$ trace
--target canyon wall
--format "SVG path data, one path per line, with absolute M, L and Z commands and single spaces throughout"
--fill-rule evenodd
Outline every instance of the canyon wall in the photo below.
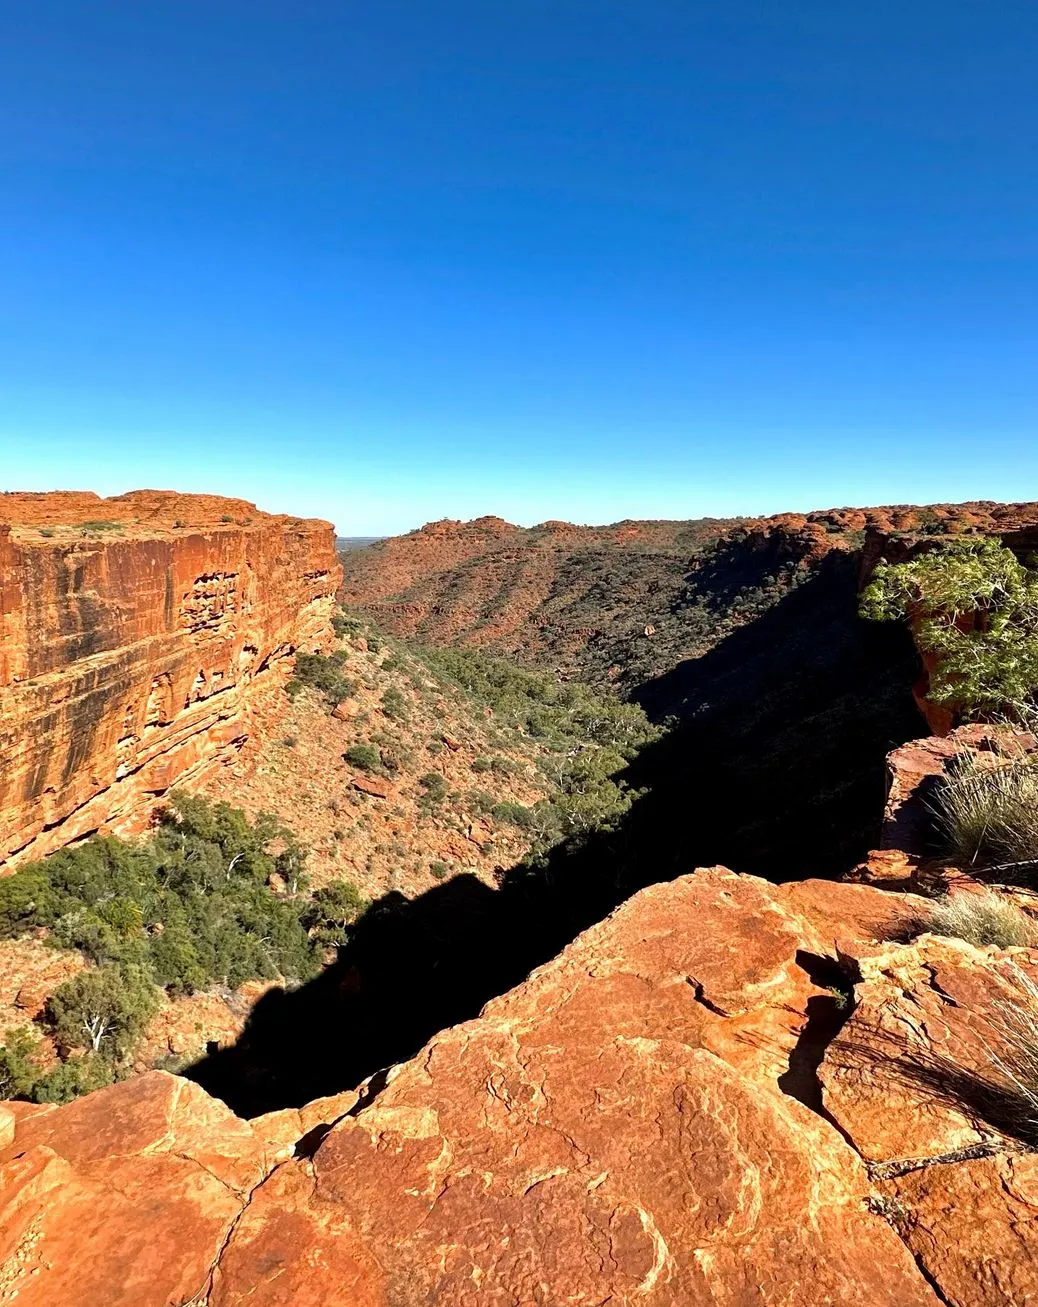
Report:
M 287 677 L 296 648 L 314 649 L 331 640 L 330 621 L 341 573 L 330 523 L 264 514 L 243 500 L 140 490 L 107 500 L 88 493 L 0 494 L 0 865 L 41 855 L 98 829 L 125 831 L 140 827 L 158 799 L 175 784 L 191 784 L 234 756 L 271 691 Z

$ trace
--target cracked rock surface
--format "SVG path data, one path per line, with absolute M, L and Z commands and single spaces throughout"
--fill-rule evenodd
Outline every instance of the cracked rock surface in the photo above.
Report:
M 53 1111 L 15 1103 L 0 1108 L 0 1303 L 16 1289 L 19 1307 L 139 1307 L 561 1307 L 565 1304 L 646 1304 L 652 1307 L 931 1307 L 1037 1303 L 1038 1158 L 907 1069 L 936 1050 L 968 1062 L 984 1049 L 983 1011 L 1003 988 L 1007 956 L 925 936 L 912 945 L 882 943 L 920 911 L 920 900 L 862 885 L 810 881 L 780 886 L 713 868 L 643 891 L 468 1023 L 440 1033 L 377 1090 L 243 1123 L 192 1084 L 155 1072 Z

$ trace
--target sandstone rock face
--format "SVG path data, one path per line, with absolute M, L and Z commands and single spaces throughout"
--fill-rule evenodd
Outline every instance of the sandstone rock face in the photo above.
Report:
M 0 744 L 5 762 L 0 778 L 0 860 L 41 855 L 97 829 L 133 830 L 170 785 L 192 783 L 235 754 L 266 694 L 286 677 L 295 648 L 315 648 L 331 639 L 329 623 L 340 572 L 329 523 L 266 515 L 244 501 L 143 491 L 104 500 L 90 494 L 0 494 Z
M 470 1022 L 436 1036 L 413 1061 L 391 1071 L 385 1088 L 243 1123 L 193 1087 L 156 1073 L 49 1113 L 15 1104 L 14 1135 L 0 1159 L 9 1169 L 0 1214 L 6 1280 L 27 1307 L 136 1307 L 185 1302 L 256 1307 L 432 1307 L 609 1302 L 690 1307 L 723 1304 L 891 1304 L 932 1307 L 939 1301 L 896 1229 L 870 1205 L 876 1194 L 861 1156 L 824 1114 L 817 1071 L 835 1001 L 821 973 L 840 955 L 865 955 L 892 922 L 919 909 L 915 900 L 866 887 L 809 882 L 780 888 L 715 869 L 643 892 Z
M 884 942 L 926 911 L 926 900 L 865 886 L 812 881 L 780 886 L 713 868 L 642 892 L 470 1022 L 443 1032 L 377 1084 L 243 1123 L 192 1084 L 155 1072 L 54 1110 L 20 1103 L 0 1105 L 0 1292 L 29 1307 L 488 1307 L 606 1303 L 674 1307 L 938 1307 L 1015 1307 L 1038 1297 L 1038 1158 L 991 1120 L 969 1081 L 991 1076 L 989 1018 L 1021 970 L 1038 972 L 1038 957 L 1022 949 L 1006 954 L 928 935 L 906 944 Z

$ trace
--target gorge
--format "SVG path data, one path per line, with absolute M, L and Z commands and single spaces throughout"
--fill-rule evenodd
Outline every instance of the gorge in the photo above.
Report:
M 139 491 L 126 497 L 8 496 L 0 501 L 0 671 L 5 872 L 96 831 L 140 832 L 174 786 L 227 799 L 277 790 L 286 822 L 305 753 L 334 721 L 322 759 L 378 726 L 382 771 L 346 773 L 362 782 L 354 839 L 392 805 L 395 836 L 481 846 L 433 886 L 406 879 L 378 895 L 316 978 L 261 994 L 238 1035 L 172 1075 L 153 1069 L 61 1105 L 20 1100 L 0 1103 L 0 1299 L 36 1304 L 190 1307 L 632 1304 L 942 1304 L 1009 1307 L 1034 1295 L 1038 1172 L 1032 1138 L 993 1107 L 990 1047 L 1000 1011 L 1034 970 L 1032 949 L 973 944 L 928 930 L 935 886 L 976 887 L 926 846 L 926 787 L 954 755 L 996 749 L 982 731 L 932 749 L 906 743 L 925 733 L 926 683 L 909 628 L 860 621 L 858 590 L 880 557 L 898 560 L 943 535 L 993 534 L 1024 554 L 1038 542 L 1038 504 L 856 510 L 730 523 L 624 523 L 608 528 L 443 523 L 336 558 L 330 525 L 264 514 L 242 501 Z M 541 802 L 545 757 L 536 729 L 505 735 L 505 710 L 450 697 L 413 641 L 474 647 L 625 695 L 664 727 L 623 764 L 630 802 L 600 827 L 566 830 L 534 858 L 487 826 L 428 819 L 433 781 L 407 817 L 404 779 L 428 765 L 460 792 L 465 768 L 497 758 L 512 809 Z M 344 700 L 285 696 L 295 654 L 341 654 Z M 266 790 L 254 781 L 289 713 L 296 732 Z M 403 641 L 392 645 L 335 613 L 334 594 Z M 424 760 L 386 771 L 384 758 L 408 745 Z M 296 833 L 317 831 L 310 807 Z

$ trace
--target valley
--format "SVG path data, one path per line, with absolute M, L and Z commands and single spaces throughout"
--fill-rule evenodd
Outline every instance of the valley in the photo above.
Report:
M 795 1281 L 805 1303 L 1007 1304 L 1032 1283 L 1013 1246 L 1035 1157 L 1028 1127 L 983 1058 L 1006 1004 L 1027 1001 L 1034 910 L 1025 890 L 997 889 L 1002 934 L 942 925 L 941 904 L 986 893 L 984 873 L 938 838 L 933 805 L 962 766 L 1028 780 L 1035 740 L 1024 717 L 946 731 L 970 711 L 943 695 L 924 596 L 912 589 L 907 620 L 862 618 L 862 594 L 877 577 L 893 596 L 906 563 L 990 560 L 1028 597 L 1038 504 L 841 510 L 768 519 L 517 528 L 495 519 L 440 524 L 336 553 L 330 525 L 267 515 L 240 501 L 140 492 L 120 498 L 8 496 L 2 597 L 5 863 L 0 881 L 1 1163 L 18 1248 L 46 1247 L 50 1301 L 86 1304 L 101 1281 L 72 1267 L 69 1241 L 87 1203 L 111 1228 L 153 1239 L 158 1221 L 178 1251 L 147 1274 L 168 1301 L 220 1304 L 339 1301 L 458 1302 L 484 1281 L 521 1296 L 531 1258 L 554 1295 L 612 1291 L 619 1301 L 784 1303 Z M 610 1262 L 570 1262 L 543 1221 L 585 1249 L 610 1240 Z M 89 1239 L 129 1276 L 141 1257 L 94 1228 Z M 142 1216 L 123 1206 L 147 1159 L 153 1202 Z M 520 1251 L 512 1258 L 481 1225 L 493 1215 Z M 971 1249 L 967 1228 L 983 1209 L 989 1248 Z M 745 1185 L 770 1195 L 746 1228 Z M 976 1257 L 1009 1289 L 979 1291 Z M 185 1200 L 180 1167 L 210 1176 Z M 950 630 L 988 632 L 987 620 L 954 616 Z M 14 1271 L 26 1302 L 46 1302 Z M 902 1138 L 882 1123 L 897 1110 Z

